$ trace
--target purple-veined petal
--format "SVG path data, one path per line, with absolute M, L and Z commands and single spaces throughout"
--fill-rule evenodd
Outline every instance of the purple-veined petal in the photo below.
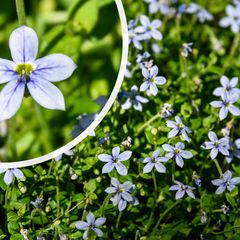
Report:
M 137 95 L 136 98 L 137 101 L 143 103 L 147 103 L 149 100 L 147 98 Z
M 176 127 L 176 123 L 175 122 L 171 120 L 167 120 L 166 124 L 168 126 L 166 127 L 175 128 Z
M 195 199 L 195 196 L 191 189 L 188 188 L 186 191 L 187 195 L 190 197 Z
M 162 36 L 161 32 L 160 32 L 157 30 L 152 30 L 151 32 L 151 36 L 156 40 L 162 40 L 163 36 Z
M 24 96 L 25 88 L 25 84 L 23 84 L 22 82 L 12 81 L 11 81 L 7 83 L 7 84 L 2 90 L 0 94 L 0 121 L 3 120 L 11 118 L 18 110 L 19 109 Z
M 109 187 L 105 189 L 105 192 L 109 194 L 117 193 L 115 192 L 117 191 L 115 187 Z
M 38 51 L 38 38 L 36 32 L 32 29 L 26 26 L 21 26 L 12 32 L 10 36 L 9 42 L 9 46 L 11 53 L 12 58 L 15 63 L 21 63 L 32 62 L 36 59 Z
M 158 162 L 159 163 L 155 163 L 155 167 L 158 172 L 161 173 L 166 173 L 166 168 L 162 163 Z
M 72 61 L 72 59 L 67 56 L 63 54 L 51 54 L 51 55 L 38 59 L 34 62 L 36 68 L 32 73 L 33 78 L 36 78 L 49 81 L 51 82 L 55 82 L 64 80 L 70 77 L 75 69 L 77 68 L 76 64 Z
M 142 69 L 142 74 L 144 77 L 144 78 L 148 79 L 150 76 L 150 74 L 148 70 L 144 67 Z
M 176 136 L 179 132 L 179 130 L 175 128 L 171 130 L 168 134 L 168 138 L 172 138 Z
M 183 158 L 188 159 L 192 158 L 193 156 L 193 154 L 189 151 L 185 151 L 185 150 L 180 153 L 180 154 Z
M 184 166 L 184 162 L 182 157 L 180 155 L 176 155 L 176 164 L 180 167 L 182 168 Z
M 176 193 L 175 195 L 175 199 L 179 199 L 183 197 L 185 193 L 185 190 L 179 189 Z
M 95 221 L 95 217 L 93 213 L 91 212 L 87 214 L 89 215 L 86 216 L 87 223 L 90 225 L 93 225 Z
M 118 162 L 118 164 L 117 162 L 115 166 L 117 171 L 120 175 L 126 176 L 128 171 L 127 172 L 127 168 L 120 162 Z
M 102 169 L 102 173 L 105 174 L 103 173 L 108 173 L 112 171 L 114 167 L 114 163 L 113 162 L 109 162 L 105 164 Z
M 236 177 L 231 179 L 231 183 L 235 185 L 240 183 L 240 177 Z
M 88 230 L 89 229 L 85 230 L 83 236 L 83 240 L 87 240 L 88 236 Z
M 143 173 L 147 173 L 151 172 L 154 166 L 155 165 L 151 162 L 150 162 L 146 164 L 143 169 Z
M 13 80 L 17 81 L 19 77 L 15 71 L 14 71 L 16 64 L 13 62 L 8 60 L 2 59 L 0 59 L 0 84 L 8 82 L 12 80 Z
M 4 176 L 4 182 L 8 185 L 12 183 L 13 179 L 13 174 L 11 169 L 9 170 L 7 170 Z
M 155 83 L 150 82 L 150 88 L 149 88 L 152 95 L 155 96 L 157 95 L 158 91 L 158 89 Z
M 217 148 L 213 148 L 210 153 L 210 156 L 212 160 L 215 159 L 218 154 L 218 149 Z
M 220 80 L 221 84 L 224 88 L 227 88 L 230 84 L 228 77 L 224 76 L 222 76 Z
M 132 104 L 129 98 L 128 98 L 125 103 L 124 102 L 121 106 L 121 108 L 125 110 L 129 109 L 132 105 Z
M 224 147 L 219 147 L 219 150 L 223 155 L 228 156 L 229 155 L 229 151 Z
M 78 221 L 78 223 L 77 221 L 75 225 L 77 229 L 82 230 L 87 230 L 89 228 L 89 224 L 86 222 L 82 221 Z
M 136 100 L 133 105 L 133 108 L 136 110 L 141 112 L 142 110 L 142 104 L 140 102 L 136 102 Z
M 12 170 L 12 171 L 14 175 L 17 179 L 23 179 L 24 178 L 24 174 L 23 173 L 20 169 L 15 168 L 13 169 Z
M 233 105 L 232 104 L 229 108 L 230 113 L 234 115 L 235 116 L 239 116 L 240 114 L 240 109 Z
M 175 120 L 177 124 L 183 123 L 182 122 L 182 121 L 180 117 L 179 116 L 175 116 Z
M 185 148 L 185 144 L 181 142 L 177 142 L 177 144 L 175 146 L 176 148 L 181 149 L 181 150 Z
M 101 217 L 101 218 L 96 219 L 95 224 L 96 227 L 98 227 L 102 225 L 106 222 L 106 218 Z
M 223 107 L 223 105 L 222 101 L 212 101 L 210 104 L 212 107 L 217 108 Z
M 151 158 L 149 157 L 145 157 L 147 158 L 143 158 L 142 163 L 147 163 L 151 161 Z
M 127 202 L 126 201 L 121 199 L 119 202 L 118 207 L 119 211 L 123 211 L 126 207 L 127 206 Z
M 121 194 L 120 193 L 116 193 L 114 196 L 114 197 L 111 198 L 111 200 L 113 204 L 113 206 L 114 206 L 118 205 L 121 199 Z
M 118 145 L 116 148 L 115 146 L 112 150 L 112 155 L 114 159 L 118 158 L 120 152 L 120 148 Z
M 164 144 L 163 143 L 162 148 L 165 150 L 163 151 L 170 152 L 174 151 L 174 147 L 168 144 Z
M 185 141 L 190 142 L 190 138 L 188 137 L 187 132 L 183 129 L 181 132 L 182 136 Z
M 128 193 L 126 192 L 122 192 L 122 194 L 121 194 L 123 199 L 129 202 L 133 201 L 133 197 Z
M 155 65 L 150 69 L 150 73 L 151 77 L 153 77 L 157 76 L 157 75 L 159 71 L 158 67 Z
M 224 182 L 222 179 L 214 179 L 216 180 L 212 180 L 211 183 L 215 186 L 219 186 L 225 183 Z
M 231 87 L 235 87 L 238 83 L 238 77 L 235 77 L 231 79 L 230 83 Z
M 227 186 L 227 190 L 230 191 L 232 191 L 235 187 L 235 185 L 231 183 L 230 182 Z
M 166 78 L 162 77 L 156 77 L 155 79 L 155 83 L 158 85 L 162 85 L 166 83 Z
M 213 95 L 217 96 L 221 96 L 222 95 L 222 91 L 224 91 L 224 88 L 222 87 L 217 87 L 215 90 L 214 88 Z
M 1 174 L 7 171 L 7 169 L 5 168 L 0 168 L 0 174 Z
M 159 150 L 155 150 L 152 155 L 152 158 L 156 158 L 160 155 L 160 151 Z
M 145 15 L 141 15 L 140 20 L 141 24 L 144 26 L 149 26 L 150 24 L 149 18 Z
M 162 22 L 161 21 L 157 19 L 158 20 L 153 20 L 151 24 L 153 28 L 159 28 L 161 26 Z
M 118 179 L 115 178 L 111 178 L 111 183 L 114 187 L 118 187 L 120 184 L 118 180 Z
M 218 141 L 218 138 L 215 132 L 211 131 L 208 133 L 208 138 L 213 142 Z
M 42 106 L 49 109 L 64 110 L 65 110 L 65 104 L 63 95 L 59 89 L 51 83 L 47 81 L 43 80 L 35 79 L 34 80 L 27 83 L 27 86 L 30 93 L 34 100 L 40 104 Z
M 125 151 L 120 154 L 119 155 L 117 158 L 119 161 L 123 161 L 127 160 L 132 156 L 132 152 L 130 151 Z
M 98 237 L 102 237 L 103 236 L 103 232 L 99 229 L 97 228 L 93 228 L 93 230 L 97 235 Z
M 229 181 L 232 177 L 232 172 L 228 170 L 223 174 L 223 177 L 224 181 Z
M 107 154 L 100 154 L 99 156 L 98 154 L 98 159 L 103 162 L 108 162 L 113 161 L 112 156 Z
M 179 185 L 174 185 L 170 187 L 169 190 L 172 191 L 179 190 Z
M 219 113 L 219 117 L 221 121 L 222 120 L 226 118 L 228 114 L 228 111 L 226 107 L 225 106 L 221 108 Z
M 148 81 L 146 81 L 142 83 L 140 87 L 140 91 L 145 91 L 149 88 L 150 84 L 150 82 Z
M 224 185 L 220 185 L 217 189 L 215 193 L 218 194 L 220 194 L 224 192 L 226 188 L 226 186 Z
M 135 185 L 134 185 L 129 181 L 127 181 L 123 183 L 122 186 L 122 188 L 125 189 L 123 190 L 128 192 L 135 189 Z

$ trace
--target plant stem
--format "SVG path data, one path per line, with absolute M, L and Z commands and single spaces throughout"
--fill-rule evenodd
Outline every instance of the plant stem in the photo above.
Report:
M 116 224 L 116 229 L 118 229 L 120 221 L 122 215 L 122 211 L 120 212 L 119 213 Z
M 218 159 L 215 159 L 213 160 L 215 164 L 220 175 L 220 178 L 223 174 L 223 173 L 219 164 L 217 160 Z
M 163 218 L 177 205 L 181 202 L 181 199 L 180 199 L 176 201 L 168 208 L 167 208 L 159 218 L 154 228 L 154 230 L 156 230 L 160 223 Z
M 20 26 L 25 25 L 26 25 L 26 17 L 24 5 L 24 0 L 16 0 L 16 8 L 19 24 Z
M 158 113 L 151 118 L 138 129 L 137 132 L 136 136 L 137 136 L 148 126 L 153 122 L 160 117 L 159 113 Z

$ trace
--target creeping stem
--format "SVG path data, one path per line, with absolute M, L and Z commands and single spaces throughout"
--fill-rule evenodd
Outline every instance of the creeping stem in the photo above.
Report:
M 24 5 L 24 0 L 18 0 L 14 1 L 16 2 L 16 8 L 19 24 L 20 26 L 25 25 L 26 25 L 26 17 Z

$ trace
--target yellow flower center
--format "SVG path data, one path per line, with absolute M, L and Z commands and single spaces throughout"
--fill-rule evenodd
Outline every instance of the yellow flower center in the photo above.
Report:
M 22 81 L 26 81 L 34 70 L 35 70 L 34 66 L 30 63 L 20 63 L 16 66 L 15 70 L 19 75 Z

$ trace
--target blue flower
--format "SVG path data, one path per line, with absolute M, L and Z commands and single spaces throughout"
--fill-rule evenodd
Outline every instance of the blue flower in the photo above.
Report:
M 125 73 L 125 77 L 128 78 L 132 78 L 132 74 L 130 69 L 129 69 L 131 66 L 132 65 L 131 62 L 129 62 L 128 60 L 126 69 Z
M 181 53 L 181 54 L 183 57 L 187 57 L 190 52 L 192 52 L 192 47 L 193 43 L 184 43 L 182 44 L 183 50 Z
M 191 197 L 191 198 L 195 198 L 195 196 L 192 191 L 193 189 L 194 191 L 195 187 L 192 187 L 188 185 L 184 185 L 184 184 L 178 181 L 175 181 L 173 182 L 177 184 L 172 186 L 168 189 L 171 191 L 177 191 L 175 195 L 175 199 L 179 199 L 182 198 L 187 192 L 187 195 Z
M 240 89 L 236 88 L 235 88 L 238 83 L 238 79 L 239 78 L 235 77 L 230 80 L 229 79 L 228 77 L 224 76 L 222 76 L 220 80 L 222 87 L 218 87 L 213 91 L 213 95 L 218 96 L 223 96 L 221 95 L 225 93 L 229 96 L 236 95 L 240 94 Z
M 4 168 L 0 169 L 0 174 L 5 173 L 4 176 L 4 182 L 8 185 L 10 185 L 12 183 L 14 176 L 18 179 L 23 180 L 25 178 L 23 172 L 20 170 L 16 168 L 8 169 L 2 169 Z
M 236 187 L 234 186 L 240 183 L 240 177 L 232 178 L 232 174 L 231 171 L 227 170 L 223 175 L 223 178 L 221 179 L 216 179 L 211 181 L 214 186 L 218 186 L 217 191 L 216 189 L 216 194 L 220 194 L 224 192 L 226 189 L 226 187 L 228 191 L 231 191 Z
M 158 155 L 160 155 L 160 151 L 159 150 L 155 150 L 152 155 L 152 157 L 147 157 L 140 160 L 144 163 L 147 163 L 144 168 L 143 171 L 143 173 L 148 173 L 152 171 L 154 167 L 155 167 L 158 172 L 161 173 L 166 173 L 166 169 L 162 162 L 166 162 L 170 159 L 166 157 L 162 157 Z
M 2 90 L 0 94 L 0 120 L 8 119 L 12 117 L 19 109 L 25 93 L 26 88 L 36 102 L 37 101 L 41 106 L 50 109 L 54 109 L 65 110 L 64 98 L 60 90 L 50 82 L 55 82 L 67 79 L 71 76 L 76 67 L 73 61 L 68 57 L 62 54 L 53 54 L 36 60 L 38 49 L 38 38 L 35 32 L 30 27 L 22 26 L 12 32 L 9 42 L 9 45 L 13 61 L 2 59 L 0 59 L 0 83 L 8 83 Z
M 226 10 L 227 16 L 223 17 L 220 21 L 219 24 L 220 26 L 226 28 L 226 27 L 230 27 L 232 32 L 235 33 L 236 33 L 240 32 L 240 4 L 236 4 L 236 6 L 230 5 L 230 4 L 226 6 Z
M 125 93 L 125 95 L 127 98 L 127 100 L 121 105 L 122 109 L 126 110 L 132 107 L 136 110 L 138 111 L 142 111 L 142 103 L 147 103 L 149 100 L 146 98 L 139 95 L 137 95 L 138 89 L 139 88 L 135 85 L 131 87 L 131 92 L 129 93 Z
M 151 14 L 155 13 L 159 11 L 159 1 L 157 0 L 145 0 L 143 1 L 149 4 L 149 11 Z
M 95 218 L 94 214 L 90 212 L 86 217 L 87 222 L 81 221 L 77 221 L 75 225 L 77 229 L 82 230 L 84 230 L 83 238 L 84 240 L 88 239 L 88 234 L 90 230 L 92 230 L 96 233 L 98 237 L 102 237 L 103 236 L 103 232 L 98 228 L 105 223 L 106 219 L 106 218 L 101 217 L 96 219 Z
M 41 199 L 43 198 L 37 197 L 35 201 L 31 201 L 30 203 L 35 207 L 39 209 L 40 207 L 41 209 L 41 204 L 43 200 Z
M 129 44 L 129 45 L 132 44 L 134 45 L 134 47 L 140 50 L 142 49 L 142 45 L 141 42 L 143 39 L 142 40 L 142 36 L 139 35 L 135 30 L 136 29 L 131 29 L 133 30 L 128 30 Z
M 69 156 L 73 156 L 74 155 L 74 151 L 70 149 L 71 150 L 68 150 L 62 154 L 61 154 L 56 157 L 55 158 L 56 161 L 60 161 L 62 159 L 63 155 Z
M 191 131 L 191 130 L 183 124 L 181 118 L 177 116 L 175 116 L 175 122 L 171 120 L 167 120 L 166 124 L 167 126 L 168 127 L 173 128 L 168 134 L 168 138 L 172 138 L 180 134 L 182 135 L 183 139 L 189 142 L 190 142 L 190 139 L 187 134 L 192 132 Z
M 114 195 L 111 199 L 112 202 L 114 206 L 118 206 L 119 211 L 123 211 L 126 207 L 128 202 L 129 203 L 132 203 L 130 204 L 136 205 L 138 204 L 138 200 L 133 196 L 131 195 L 132 193 L 135 189 L 135 184 L 134 186 L 131 182 L 127 181 L 122 184 L 115 178 L 111 178 L 111 181 L 112 187 L 108 187 L 105 191 L 106 192 L 109 194 L 114 194 Z
M 168 144 L 163 144 L 162 146 L 165 151 L 170 153 L 165 154 L 167 155 L 165 156 L 170 159 L 173 158 L 175 158 L 176 162 L 177 165 L 182 168 L 184 164 L 183 158 L 184 159 L 189 159 L 193 157 L 192 153 L 189 151 L 184 150 L 185 146 L 184 143 L 180 142 L 178 142 L 174 147 Z
M 213 101 L 209 104 L 215 108 L 220 108 L 219 115 L 220 120 L 222 120 L 226 118 L 229 112 L 235 116 L 239 116 L 240 114 L 240 109 L 235 106 L 234 103 L 237 102 L 238 98 L 238 95 L 232 95 L 228 96 L 226 92 L 223 92 L 222 95 L 222 101 Z
M 210 155 L 211 159 L 215 159 L 220 151 L 223 155 L 228 156 L 229 154 L 229 147 L 230 149 L 229 142 L 229 138 L 225 137 L 218 139 L 217 134 L 211 131 L 208 133 L 208 137 L 210 140 L 210 142 L 206 142 L 201 146 L 206 149 L 211 149 Z
M 120 147 L 118 146 L 119 147 L 114 147 L 112 150 L 112 155 L 104 154 L 102 154 L 98 155 L 98 159 L 103 162 L 106 162 L 102 169 L 102 174 L 111 172 L 115 167 L 117 171 L 120 175 L 127 175 L 127 169 L 122 163 L 122 162 L 127 160 L 131 157 L 132 153 L 131 151 L 125 151 L 121 153 L 120 152 Z
M 160 115 L 162 119 L 171 117 L 174 113 L 174 109 L 172 109 L 172 105 L 168 103 L 164 103 L 163 107 L 160 109 Z
M 162 85 L 166 83 L 166 79 L 165 78 L 161 76 L 157 76 L 159 71 L 158 67 L 156 66 L 154 66 L 148 70 L 146 68 L 142 68 L 142 74 L 146 80 L 145 82 L 141 84 L 140 89 L 140 91 L 145 91 L 148 89 L 149 89 L 151 94 L 155 96 L 157 95 L 158 91 L 158 89 L 156 85 Z
M 194 14 L 198 19 L 201 23 L 206 22 L 204 21 L 209 21 L 213 20 L 213 15 L 210 13 L 205 9 L 199 5 L 195 3 L 190 3 L 189 6 L 186 7 L 185 12 L 190 14 Z
M 226 161 L 229 163 L 231 163 L 234 157 L 238 158 L 239 160 L 240 158 L 240 139 L 236 139 L 236 140 L 232 142 L 233 141 L 229 141 L 230 148 L 229 151 L 229 156 L 226 156 Z
M 138 54 L 137 57 L 136 61 L 139 65 L 141 68 L 145 67 L 147 62 L 146 60 L 147 60 L 152 56 L 147 52 L 142 53 L 144 54 Z
M 162 35 L 160 31 L 156 29 L 160 28 L 160 27 L 162 23 L 161 21 L 156 19 L 151 22 L 150 22 L 149 18 L 145 15 L 141 15 L 140 20 L 142 26 L 140 26 L 136 27 L 135 31 L 138 33 L 142 34 L 143 39 L 147 40 L 153 38 L 156 40 L 160 40 L 162 39 Z

